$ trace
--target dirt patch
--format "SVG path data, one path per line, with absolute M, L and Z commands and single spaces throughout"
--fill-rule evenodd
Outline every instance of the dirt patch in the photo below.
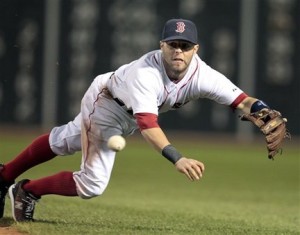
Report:
M 14 224 L 14 220 L 11 218 L 9 218 L 5 217 L 0 219 L 0 235 L 25 235 L 23 234 L 19 232 L 18 232 L 16 228 L 12 226 Z
M 19 232 L 14 228 L 9 226 L 7 227 L 1 227 L 0 225 L 0 235 L 25 235 Z

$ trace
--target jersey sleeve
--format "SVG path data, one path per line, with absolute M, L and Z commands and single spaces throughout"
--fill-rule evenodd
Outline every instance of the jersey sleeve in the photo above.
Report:
M 137 123 L 139 127 L 140 131 L 147 129 L 159 127 L 158 121 L 157 120 L 158 116 L 154 114 L 148 113 L 136 113 L 135 116 Z
M 200 83 L 200 89 L 201 97 L 210 99 L 215 101 L 220 104 L 232 106 L 232 104 L 237 105 L 238 100 L 242 101 L 239 97 L 244 98 L 248 96 L 238 87 L 234 84 L 226 77 L 224 75 L 205 64 L 205 69 L 201 69 L 200 73 L 201 78 L 199 79 Z
M 141 69 L 134 72 L 136 73 L 130 75 L 132 76 L 128 84 L 128 88 L 131 106 L 134 114 L 139 113 L 150 113 L 158 115 L 158 104 L 157 102 L 158 98 L 157 92 L 158 94 L 159 81 L 156 77 L 152 72 Z

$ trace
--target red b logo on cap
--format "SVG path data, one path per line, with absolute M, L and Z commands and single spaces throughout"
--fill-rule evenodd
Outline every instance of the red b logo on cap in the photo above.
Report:
M 183 33 L 185 30 L 185 26 L 184 22 L 178 22 L 176 23 L 177 25 L 177 29 L 175 31 L 179 33 Z

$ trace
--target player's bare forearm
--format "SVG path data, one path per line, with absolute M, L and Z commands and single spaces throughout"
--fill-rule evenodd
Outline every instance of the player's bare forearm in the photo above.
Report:
M 168 145 L 170 144 L 170 143 L 161 128 L 157 127 L 153 128 L 151 128 L 142 130 L 142 132 L 141 132 L 146 141 L 152 145 L 160 154 L 162 150 L 162 149 Z
M 252 104 L 258 100 L 259 99 L 257 99 L 253 97 L 248 97 L 244 99 L 237 107 L 237 109 L 241 110 L 244 113 L 250 113 L 250 111 Z
M 198 180 L 202 177 L 204 169 L 204 164 L 194 159 L 187 158 L 185 157 L 181 157 L 177 162 L 176 160 L 175 166 L 177 170 L 187 176 L 191 181 Z M 169 145 L 170 145 L 170 143 L 161 128 L 149 128 L 151 129 L 146 129 L 141 132 L 143 136 L 147 141 L 148 142 L 152 144 L 157 151 L 161 153 L 164 148 Z

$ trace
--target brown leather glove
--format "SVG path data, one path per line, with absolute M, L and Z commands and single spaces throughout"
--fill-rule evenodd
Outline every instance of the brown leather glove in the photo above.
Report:
M 282 151 L 282 148 L 281 148 L 284 138 L 291 138 L 291 135 L 286 128 L 287 119 L 282 117 L 281 113 L 275 110 L 265 108 L 261 110 L 254 113 L 246 114 L 240 116 L 241 120 L 246 121 L 251 121 L 254 125 L 258 127 L 265 136 L 267 145 L 268 155 L 268 159 L 273 159 L 276 154 Z

